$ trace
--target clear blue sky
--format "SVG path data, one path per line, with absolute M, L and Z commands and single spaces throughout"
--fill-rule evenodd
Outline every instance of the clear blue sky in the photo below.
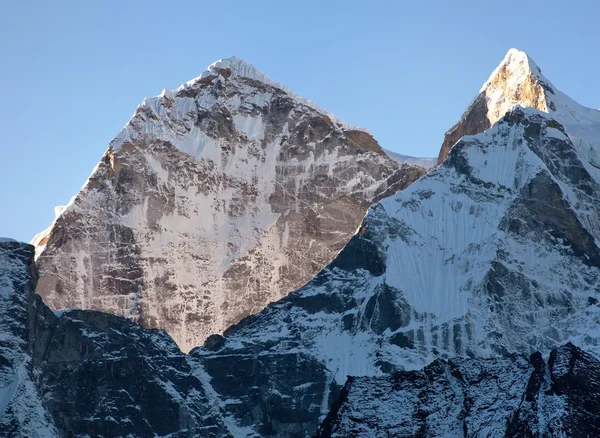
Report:
M 2 91 L 0 110 L 0 146 L 2 151 L 0 235 L 27 241 L 52 222 L 54 205 L 65 205 L 85 181 L 111 141 L 145 96 L 152 96 L 192 78 L 217 59 L 235 55 L 249 61 L 274 80 L 283 83 L 348 122 L 369 128 L 383 147 L 410 155 L 436 156 L 444 133 L 455 121 L 511 46 L 527 51 L 557 87 L 586 106 L 599 107 L 600 35 L 598 31 L 599 1 L 554 0 L 450 1 L 234 1 L 47 1 L 3 0 L 0 4 L 0 87 Z

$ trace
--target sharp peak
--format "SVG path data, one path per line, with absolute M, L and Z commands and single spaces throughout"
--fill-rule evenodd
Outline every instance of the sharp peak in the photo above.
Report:
M 339 126 L 347 130 L 353 130 L 362 131 L 372 135 L 368 130 L 362 127 L 349 124 L 315 103 L 294 93 L 293 90 L 282 84 L 272 80 L 247 61 L 232 55 L 231 57 L 220 59 L 211 64 L 198 76 L 184 83 L 175 89 L 164 89 L 158 96 L 145 98 L 140 105 L 141 107 L 148 106 L 154 108 L 161 105 L 160 101 L 165 98 L 173 99 L 178 96 L 180 92 L 197 88 L 210 83 L 224 81 L 233 78 L 249 78 L 280 90 L 300 104 L 307 106 L 328 117 Z M 113 149 L 118 149 L 123 142 L 129 139 L 127 129 L 131 122 L 131 119 L 119 134 L 112 140 L 110 144 Z
M 542 75 L 541 70 L 537 65 L 525 52 L 513 48 L 508 51 L 503 59 L 483 85 L 458 122 L 447 131 L 438 159 L 438 164 L 443 161 L 455 142 L 465 135 L 474 135 L 490 127 L 515 105 L 526 106 L 545 111 L 552 109 L 552 104 L 548 102 L 546 90 L 552 90 L 550 82 Z
M 535 75 L 539 77 L 543 77 L 541 68 L 537 65 L 535 61 L 525 52 L 511 47 L 507 53 L 501 64 L 521 64 L 528 68 Z
M 241 77 L 253 79 L 285 90 L 288 91 L 286 87 L 273 81 L 267 76 L 260 71 L 252 64 L 242 59 L 232 55 L 231 57 L 219 59 L 208 66 L 201 74 L 201 75 L 183 84 L 182 87 L 190 87 L 202 80 L 211 77 L 218 77 L 220 76 L 228 78 L 233 77 Z
M 488 112 L 488 119 L 491 111 L 495 113 L 490 120 L 492 124 L 515 103 L 524 106 L 530 106 L 545 111 L 555 110 L 549 94 L 555 94 L 554 86 L 542 73 L 542 71 L 529 55 L 523 51 L 512 48 L 506 54 L 504 58 L 480 89 L 480 93 L 486 96 Z
M 516 48 L 512 48 L 508 50 L 508 51 L 500 65 L 506 64 L 519 63 L 523 63 L 529 66 L 533 66 L 538 67 L 535 63 L 527 53 Z
M 514 48 L 510 48 L 503 59 L 484 84 L 480 91 L 482 91 L 491 84 L 495 82 L 497 77 L 500 75 L 507 77 L 512 77 L 518 80 L 533 76 L 538 80 L 545 83 L 549 83 L 549 82 L 542 73 L 541 69 L 527 53 Z
M 191 87 L 206 78 L 213 77 L 224 77 L 224 70 L 228 70 L 227 78 L 238 77 L 253 79 L 283 91 L 289 96 L 318 111 L 326 115 L 333 121 L 347 129 L 363 131 L 371 134 L 366 128 L 351 125 L 340 119 L 315 103 L 296 94 L 293 90 L 286 86 L 271 79 L 250 63 L 236 56 L 230 56 L 232 57 L 220 59 L 211 64 L 205 69 L 201 75 L 185 83 L 177 89 L 179 90 Z
M 208 66 L 201 75 L 201 77 L 206 77 L 212 75 L 218 74 L 218 70 L 230 70 L 232 75 L 247 77 L 264 76 L 254 65 L 242 59 L 235 56 L 232 56 L 228 58 L 223 58 L 216 61 Z

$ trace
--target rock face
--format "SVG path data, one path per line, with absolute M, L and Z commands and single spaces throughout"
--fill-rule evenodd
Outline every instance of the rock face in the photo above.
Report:
M 560 91 L 543 75 L 541 70 L 528 55 L 512 48 L 481 89 L 458 123 L 447 131 L 438 159 L 438 164 L 444 161 L 453 145 L 465 135 L 474 135 L 482 132 L 490 127 L 515 105 L 533 108 L 548 113 L 565 128 L 573 142 L 585 166 L 598 177 L 600 165 L 600 111 L 583 107 Z
M 560 436 L 583 437 L 600 435 L 600 415 L 597 408 L 600 404 L 600 361 L 570 343 L 552 351 L 547 363 L 538 352 L 529 358 L 513 355 L 505 358 L 437 360 L 420 371 L 399 372 L 391 376 L 349 378 L 335 407 L 320 427 L 316 437 L 455 437 L 556 437 Z
M 34 323 L 36 310 L 41 301 L 34 298 L 34 293 L 36 276 L 34 262 L 34 247 L 14 241 L 0 238 L 0 436 L 20 438 L 47 438 L 57 436 L 57 431 L 44 405 L 33 374 L 34 361 L 32 353 L 36 337 L 36 332 Z
M 165 90 L 160 96 L 144 100 L 129 123 L 115 139 L 79 194 L 64 208 L 50 228 L 35 238 L 40 278 L 37 291 L 52 309 L 76 308 L 93 309 L 127 317 L 146 326 L 166 329 L 184 351 L 203 343 L 208 335 L 219 332 L 306 283 L 342 249 L 358 226 L 370 204 L 409 185 L 426 171 L 421 167 L 401 165 L 388 157 L 370 134 L 342 122 L 273 81 L 242 60 L 232 58 L 214 63 L 199 77 L 173 91 Z
M 73 310 L 55 315 L 33 291 L 35 286 L 34 247 L 12 241 L 0 241 L 0 436 L 38 438 L 86 436 L 137 437 L 165 436 L 174 437 L 221 437 L 244 436 L 244 430 L 228 423 L 228 417 L 222 413 L 212 394 L 206 392 L 204 382 L 193 374 L 187 358 L 168 335 L 162 331 L 146 329 L 126 319 L 94 311 Z
M 205 390 L 202 381 L 192 375 L 187 359 L 170 337 L 162 331 L 148 330 L 124 318 L 94 311 L 75 310 L 44 320 L 50 333 L 42 346 L 43 350 L 34 351 L 40 391 L 60 436 L 145 436 L 219 437 L 231 436 L 218 410 Z

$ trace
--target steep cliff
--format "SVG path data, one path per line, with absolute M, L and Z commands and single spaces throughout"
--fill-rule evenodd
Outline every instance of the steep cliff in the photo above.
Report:
M 94 309 L 130 318 L 146 326 L 166 329 L 184 351 L 200 344 L 212 333 L 219 333 L 249 314 L 253 314 L 307 282 L 341 250 L 357 228 L 370 204 L 409 185 L 426 171 L 422 167 L 402 165 L 389 158 L 369 133 L 345 124 L 283 86 L 275 83 L 249 64 L 235 57 L 212 64 L 201 76 L 172 91 L 166 90 L 156 98 L 145 99 L 125 128 L 117 136 L 83 188 L 60 214 L 50 228 L 34 238 L 40 277 L 37 291 L 50 307 Z

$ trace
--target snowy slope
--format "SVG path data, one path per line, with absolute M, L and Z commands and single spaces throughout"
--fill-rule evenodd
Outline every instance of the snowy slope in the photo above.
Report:
M 561 126 L 542 111 L 515 108 L 484 133 L 461 140 L 442 164 L 404 190 L 371 207 L 359 231 L 333 262 L 306 286 L 226 332 L 225 338 L 211 338 L 206 346 L 191 353 L 198 363 L 197 367 L 212 376 L 212 386 L 224 399 L 232 399 L 231 412 L 243 424 L 255 424 L 256 431 L 277 430 L 279 436 L 304 436 L 303 431 L 315 431 L 316 425 L 327 413 L 348 376 L 382 376 L 398 370 L 417 370 L 438 358 L 463 357 L 497 357 L 512 353 L 529 354 L 539 350 L 544 354 L 568 341 L 600 355 L 600 254 L 597 223 L 600 187 L 586 170 L 576 148 Z M 261 383 L 248 387 L 248 381 Z
M 40 278 L 37 291 L 50 306 L 57 309 L 75 307 L 100 310 L 128 317 L 147 326 L 166 329 L 185 352 L 203 342 L 211 333 L 219 333 L 243 317 L 256 312 L 307 282 L 335 256 L 355 231 L 370 204 L 408 185 L 426 171 L 419 167 L 399 165 L 386 155 L 370 134 L 342 122 L 273 81 L 242 60 L 233 58 L 213 63 L 202 75 L 174 90 L 164 90 L 160 96 L 145 99 L 122 131 L 118 134 L 78 195 L 62 210 L 50 228 L 34 238 Z

